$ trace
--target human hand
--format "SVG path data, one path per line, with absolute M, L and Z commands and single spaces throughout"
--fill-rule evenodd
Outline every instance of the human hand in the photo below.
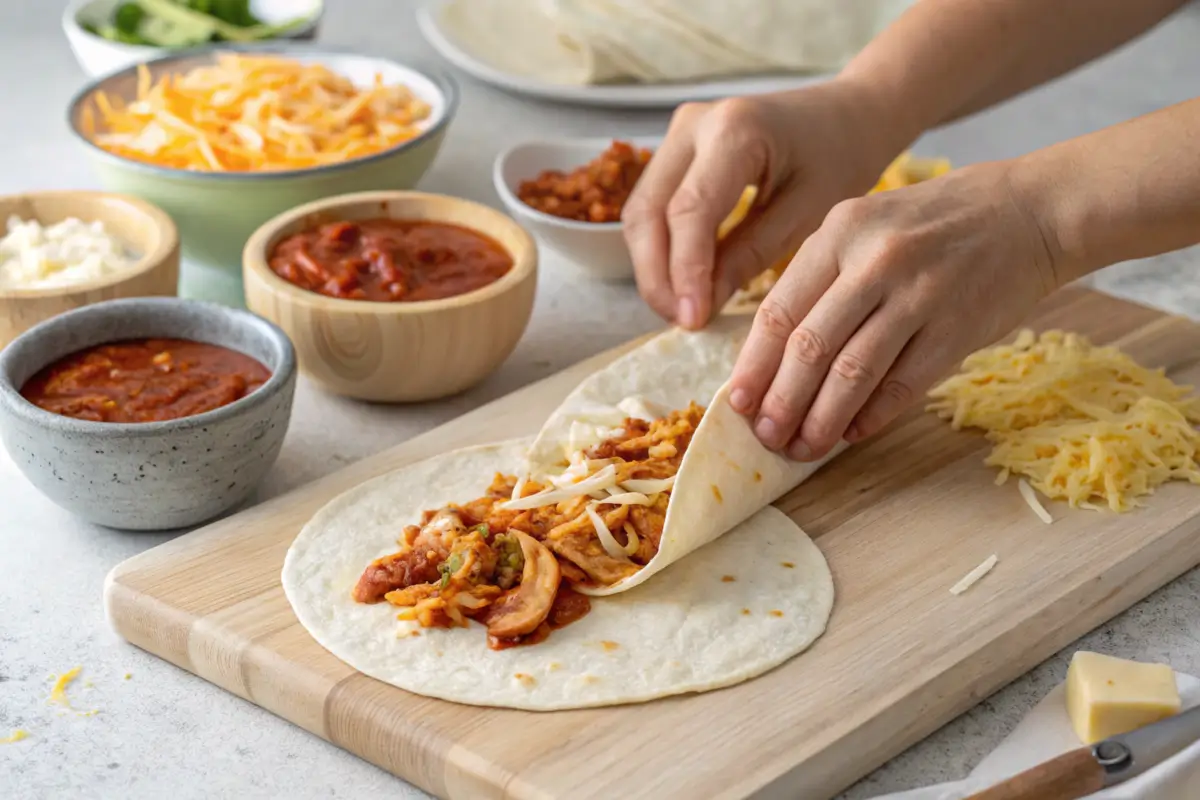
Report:
M 1055 251 L 1013 162 L 998 162 L 959 169 L 937 179 L 897 190 L 844 201 L 833 208 L 818 230 L 806 240 L 785 272 L 761 304 L 731 379 L 730 405 L 753 418 L 755 432 L 765 445 L 804 462 L 825 455 L 842 437 L 853 443 L 880 430 L 969 353 L 1009 333 L 1041 298 L 1056 288 Z
M 892 157 L 908 143 L 897 127 L 881 124 L 885 114 L 866 89 L 839 78 L 805 90 L 681 106 L 674 115 L 667 134 L 624 207 L 622 221 L 641 295 L 662 317 L 688 328 L 700 328 L 744 282 L 797 249 L 836 202 L 868 191 Z M 755 211 L 717 247 L 718 224 L 731 212 L 747 184 L 759 186 Z

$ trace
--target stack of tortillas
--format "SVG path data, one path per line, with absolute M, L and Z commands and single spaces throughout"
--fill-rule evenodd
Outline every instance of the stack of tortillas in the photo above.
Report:
M 442 24 L 462 46 L 502 71 L 560 84 L 581 85 L 621 82 L 657 83 L 694 81 L 740 75 L 836 71 L 907 5 L 907 0 L 752 0 L 743 3 L 730 0 L 451 0 L 443 7 Z

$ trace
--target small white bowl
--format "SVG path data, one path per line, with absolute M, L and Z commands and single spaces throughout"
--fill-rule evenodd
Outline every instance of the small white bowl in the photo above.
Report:
M 614 139 L 627 141 L 636 147 L 655 150 L 661 142 L 661 137 L 618 137 L 525 141 L 501 153 L 494 162 L 493 177 L 496 191 L 511 213 L 549 248 L 559 253 L 585 274 L 603 281 L 613 282 L 633 279 L 632 259 L 624 241 L 621 223 L 591 223 L 565 219 L 541 212 L 525 204 L 517 195 L 520 182 L 534 178 L 545 170 L 552 169 L 568 172 L 593 160 L 609 147 Z
M 164 48 L 128 44 L 111 41 L 84 30 L 81 23 L 100 25 L 108 21 L 120 0 L 73 0 L 65 10 L 62 19 L 62 27 L 77 61 L 88 76 L 93 78 L 112 73 L 136 64 L 154 59 L 174 51 Z M 324 8 L 324 0 L 251 0 L 251 11 L 258 18 L 267 23 L 277 24 L 302 17 L 308 17 L 308 21 L 279 39 L 311 39 L 315 37 Z

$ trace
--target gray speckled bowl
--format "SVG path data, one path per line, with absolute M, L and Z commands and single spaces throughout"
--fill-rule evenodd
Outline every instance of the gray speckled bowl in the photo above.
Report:
M 56 504 L 97 524 L 124 529 L 169 529 L 193 525 L 215 517 L 247 497 L 277 457 L 288 426 L 296 379 L 295 356 L 291 342 L 277 326 L 248 312 L 210 304 L 172 298 L 138 298 L 104 302 L 72 311 L 30 328 L 0 352 L 0 438 L 26 477 Z M 185 338 L 224 346 L 255 357 L 273 372 L 264 386 L 239 401 L 205 413 L 172 421 L 130 424 L 83 421 L 44 411 L 20 397 L 19 388 L 39 370 L 62 357 L 94 345 L 126 339 L 157 337 Z

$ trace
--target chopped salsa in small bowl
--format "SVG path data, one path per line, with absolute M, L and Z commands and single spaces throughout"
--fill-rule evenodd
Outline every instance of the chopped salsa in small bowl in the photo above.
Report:
M 532 179 L 520 181 L 516 194 L 520 201 L 540 212 L 564 219 L 594 223 L 618 223 L 625 204 L 653 155 L 650 149 L 635 146 L 627 142 L 614 140 L 609 147 L 593 160 L 569 172 L 553 169 L 545 170 Z
M 511 270 L 515 260 L 497 240 L 470 228 L 442 222 L 379 218 L 327 223 L 292 234 L 276 244 L 269 257 L 269 266 L 276 275 L 303 289 L 336 298 L 382 302 L 414 302 L 445 299 L 473 292 L 497 281 Z
M 94 346 L 69 355 L 40 370 L 20 388 L 21 396 L 43 410 L 76 419 L 114 423 L 144 423 L 179 419 L 207 412 L 239 400 L 262 386 L 271 376 L 269 369 L 252 357 L 218 345 L 182 339 L 131 339 Z

